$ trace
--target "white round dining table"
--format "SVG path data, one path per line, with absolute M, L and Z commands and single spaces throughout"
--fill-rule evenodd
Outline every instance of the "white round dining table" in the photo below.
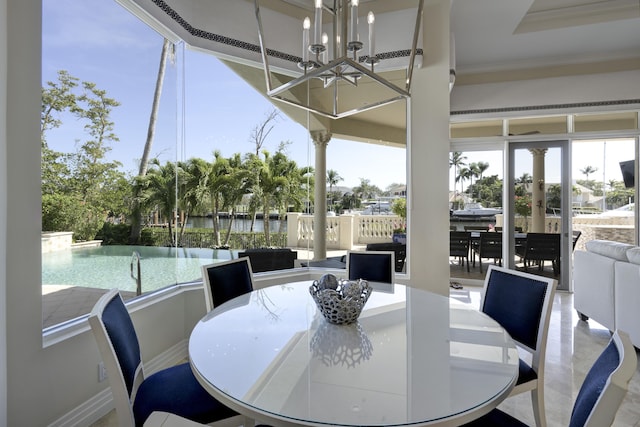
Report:
M 337 325 L 326 322 L 309 293 L 311 280 L 272 286 L 240 296 L 217 307 L 200 320 L 192 331 L 189 341 L 189 357 L 192 370 L 203 387 L 218 400 L 245 416 L 273 426 L 454 426 L 473 420 L 494 408 L 510 393 L 517 379 L 519 356 L 513 340 L 498 323 L 469 305 L 431 292 L 401 285 L 371 283 L 374 289 L 357 322 L 349 325 Z

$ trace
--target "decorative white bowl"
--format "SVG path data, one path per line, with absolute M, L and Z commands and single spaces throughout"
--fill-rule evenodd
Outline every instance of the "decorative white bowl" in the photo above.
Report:
M 314 281 L 309 290 L 311 295 L 320 311 L 328 322 L 340 325 L 351 324 L 357 320 L 372 291 L 367 281 L 360 279 L 356 281 L 342 280 L 334 280 L 330 277 L 324 277 L 334 275 L 324 275 L 318 281 Z

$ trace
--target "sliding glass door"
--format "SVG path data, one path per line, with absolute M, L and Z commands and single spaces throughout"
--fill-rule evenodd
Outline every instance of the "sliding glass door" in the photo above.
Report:
M 531 142 L 513 142 L 509 144 L 508 183 L 508 198 L 509 214 L 505 219 L 504 232 L 507 236 L 507 266 L 539 275 L 555 277 L 558 281 L 558 289 L 570 290 L 570 259 L 572 246 L 570 188 L 570 157 L 568 141 L 533 141 Z

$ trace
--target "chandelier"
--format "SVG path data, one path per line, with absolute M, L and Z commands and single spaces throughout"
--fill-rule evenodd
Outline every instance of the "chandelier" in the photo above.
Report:
M 421 60 L 422 50 L 418 48 L 423 6 L 423 0 L 283 0 L 254 0 L 260 46 L 268 96 L 281 101 L 333 119 L 338 119 L 386 105 L 410 97 L 411 77 L 418 56 Z M 366 7 L 366 13 L 359 12 Z

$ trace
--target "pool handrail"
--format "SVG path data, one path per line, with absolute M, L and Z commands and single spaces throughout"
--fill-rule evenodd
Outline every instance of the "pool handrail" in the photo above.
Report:
M 131 277 L 132 279 L 136 280 L 136 294 L 137 296 L 141 295 L 142 291 L 141 278 L 141 267 L 140 263 L 141 257 L 140 253 L 137 251 L 133 251 L 130 267 Z M 133 267 L 134 269 L 134 260 L 136 261 L 137 267 L 137 276 L 134 276 Z

